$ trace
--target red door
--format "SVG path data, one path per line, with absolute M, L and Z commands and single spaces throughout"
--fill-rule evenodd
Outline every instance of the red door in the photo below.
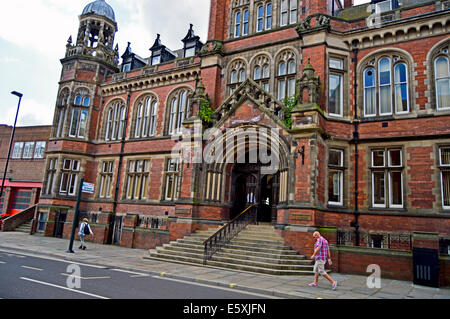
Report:
M 32 194 L 32 189 L 20 188 L 15 188 L 12 190 L 12 194 L 10 204 L 10 208 L 8 213 L 12 215 L 16 214 L 30 207 L 31 200 Z

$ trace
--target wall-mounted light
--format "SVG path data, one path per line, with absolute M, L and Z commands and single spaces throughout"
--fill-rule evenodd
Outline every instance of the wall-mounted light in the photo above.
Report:
M 304 165 L 305 153 L 305 146 L 302 146 L 301 151 L 299 149 L 298 152 L 301 156 L 302 154 L 302 165 Z

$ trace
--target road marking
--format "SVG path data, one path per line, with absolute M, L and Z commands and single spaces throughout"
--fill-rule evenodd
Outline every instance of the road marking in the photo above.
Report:
M 78 279 L 87 280 L 105 279 L 109 279 L 111 278 L 110 276 L 94 277 L 83 277 L 77 276 L 70 274 L 65 273 L 61 273 L 61 275 L 62 275 Z
M 227 287 L 216 286 L 216 285 L 205 284 L 178 279 L 165 277 L 157 276 L 152 276 L 153 279 L 167 280 L 175 282 L 183 283 L 189 285 L 195 285 L 197 286 L 209 288 L 221 290 L 237 293 L 256 296 L 261 297 L 267 299 L 282 299 L 284 298 L 274 296 L 272 295 L 261 294 L 243 290 L 241 291 L 237 291 L 236 289 L 232 289 Z
M 57 258 L 46 256 L 34 254 L 30 253 L 31 254 L 22 253 L 20 254 L 26 255 L 18 258 L 25 258 L 25 256 L 41 259 L 56 261 L 71 264 L 77 264 L 75 265 L 85 266 L 93 268 L 103 269 L 107 269 L 109 267 L 88 264 L 82 263 L 76 261 L 70 260 L 65 260 Z M 6 254 L 10 256 L 19 256 L 13 253 L 9 253 L 10 251 L 2 249 L 0 249 L 0 251 L 7 252 Z
M 149 274 L 145 274 L 131 271 L 119 269 L 110 269 L 113 271 L 126 273 L 133 274 L 132 276 L 129 276 L 134 278 L 137 277 L 147 277 L 151 276 Z
M 31 269 L 29 270 L 43 271 L 43 269 L 33 267 L 25 266 L 21 266 L 22 268 Z
M 0 261 L 0 264 L 6 264 L 6 262 Z
M 90 296 L 95 298 L 104 299 L 111 299 L 109 298 L 97 295 L 82 291 L 69 288 L 52 284 L 24 277 L 20 277 L 20 279 L 48 286 L 61 289 L 66 290 L 73 292 Z

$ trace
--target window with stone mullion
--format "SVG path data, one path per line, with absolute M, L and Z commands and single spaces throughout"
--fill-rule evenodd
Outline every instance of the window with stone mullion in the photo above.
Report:
M 125 195 L 127 199 L 136 200 L 145 200 L 148 195 L 149 169 L 149 160 L 131 160 L 128 164 L 127 170 L 126 193 Z
M 444 147 L 439 147 L 439 163 L 441 183 L 441 189 L 442 207 L 446 210 L 450 210 L 450 146 Z
M 296 63 L 294 59 L 290 59 L 287 61 L 283 61 L 283 60 L 278 63 L 277 84 L 277 96 L 278 100 L 282 101 L 286 98 L 293 97 L 295 93 Z
M 385 116 L 396 114 L 406 114 L 410 112 L 409 89 L 409 77 L 408 64 L 402 59 L 394 55 L 393 56 L 381 57 L 376 64 L 374 59 L 364 70 L 363 75 L 363 91 L 364 113 L 364 117 Z

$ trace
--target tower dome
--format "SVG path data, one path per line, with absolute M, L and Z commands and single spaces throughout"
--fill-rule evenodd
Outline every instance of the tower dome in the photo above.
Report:
M 82 15 L 93 13 L 99 15 L 104 16 L 115 22 L 115 15 L 114 11 L 111 6 L 107 4 L 105 0 L 96 0 L 96 1 L 89 3 L 84 9 L 82 13 Z

